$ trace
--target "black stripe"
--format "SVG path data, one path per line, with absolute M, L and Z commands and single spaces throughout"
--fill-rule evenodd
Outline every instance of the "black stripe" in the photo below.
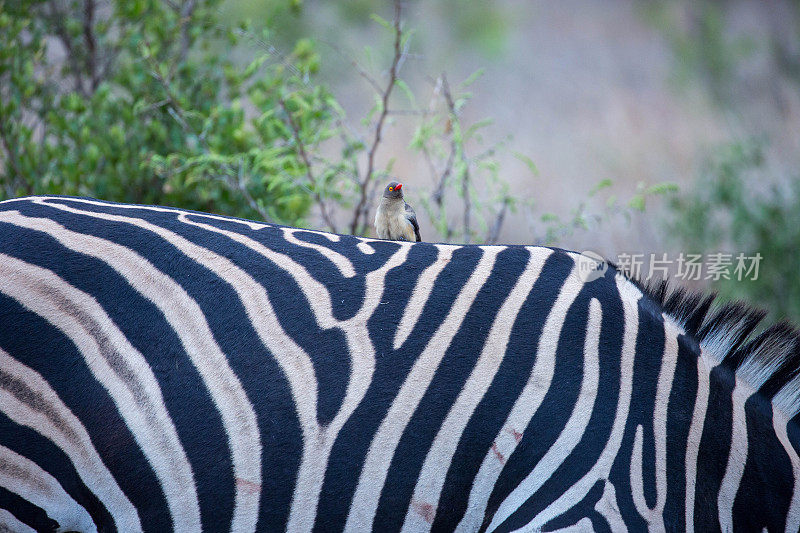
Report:
M 388 531 L 400 528 L 410 503 L 418 475 L 428 451 L 440 427 L 482 352 L 488 334 L 499 310 L 528 262 L 529 251 L 518 248 L 509 248 L 499 253 L 491 273 L 474 300 L 461 326 L 444 355 L 427 390 L 421 400 L 403 434 L 394 453 L 373 524 L 375 530 Z
M 597 394 L 586 429 L 578 443 L 565 460 L 529 499 L 516 510 L 504 523 L 514 529 L 524 526 L 577 482 L 595 465 L 607 443 L 611 432 L 619 398 L 620 368 L 624 330 L 623 311 L 613 278 L 602 278 L 584 286 L 567 314 L 564 326 L 572 335 L 562 335 L 559 341 L 559 351 L 557 357 L 570 358 L 574 367 L 568 370 L 580 380 L 587 379 L 583 372 L 586 334 L 590 301 L 595 298 L 600 302 L 602 315 L 598 360 L 599 370 Z M 590 514 L 596 502 L 602 495 L 602 483 L 598 491 L 594 497 L 585 497 L 573 511 L 546 524 L 548 528 L 554 523 L 565 527 Z M 571 417 L 574 405 L 560 407 Z M 553 400 L 558 402 L 559 388 L 553 393 Z M 541 407 L 546 413 L 550 409 L 544 402 Z M 531 426 L 531 431 L 536 431 L 542 424 Z M 562 374 L 557 371 L 556 376 L 562 381 Z M 582 337 L 576 333 L 583 329 Z M 598 490 L 597 484 L 590 493 Z M 527 470 L 534 468 L 532 462 Z
M 39 532 L 53 533 L 60 527 L 56 521 L 48 517 L 44 510 L 22 498 L 18 495 L 0 486 L 0 509 L 4 509 L 10 512 L 20 521 Z
M 136 508 L 152 508 L 156 510 L 150 523 L 156 530 L 171 526 L 163 494 L 150 466 L 107 392 L 92 375 L 79 352 L 67 337 L 39 316 L 26 310 L 15 300 L 0 294 L 0 313 L 4 318 L 0 323 L 0 346 L 23 364 L 30 367 L 43 376 L 64 403 L 85 426 L 100 456 Z M 50 238 L 39 232 L 17 229 L 5 224 L 0 224 L 0 230 L 15 237 L 4 245 L 4 253 L 41 266 L 77 272 L 90 268 L 92 272 L 102 272 L 100 265 L 87 266 L 94 260 L 62 249 Z M 126 450 L 124 459 L 119 457 L 119 450 Z M 143 527 L 148 522 L 143 518 Z
M 727 367 L 717 366 L 711 372 L 709 401 L 698 455 L 694 519 L 696 531 L 719 531 L 718 498 L 720 486 L 725 473 L 732 440 L 732 392 L 735 384 L 733 374 Z
M 685 466 L 688 437 L 698 390 L 696 343 L 687 337 L 681 334 L 678 338 L 678 357 L 667 412 L 667 438 L 666 445 L 667 491 L 663 516 L 666 529 L 674 531 L 685 529 L 686 483 L 685 475 L 668 475 L 674 472 L 685 472 Z
M 318 507 L 315 530 L 340 529 L 344 527 L 349 508 L 371 441 L 410 369 L 450 310 L 461 288 L 472 273 L 482 254 L 478 248 L 465 248 L 454 251 L 452 260 L 439 275 L 417 323 L 407 341 L 397 350 L 393 350 L 393 339 L 396 328 L 403 315 L 404 305 L 379 305 L 368 324 L 371 339 L 376 351 L 376 366 L 373 380 L 363 400 L 343 427 L 333 447 Z M 382 296 L 382 301 L 391 301 L 402 293 L 410 292 L 420 271 L 411 267 L 398 270 Z M 429 251 L 426 258 L 420 256 L 419 261 L 429 262 L 432 258 Z
M 563 253 L 553 253 L 544 263 L 541 273 L 516 318 L 506 352 L 495 378 L 470 419 L 459 443 L 446 476 L 432 529 L 436 531 L 452 530 L 462 519 L 467 508 L 470 490 L 483 460 L 530 375 L 543 326 L 549 312 L 573 266 L 573 261 Z
M 86 487 L 68 456 L 52 442 L 30 428 L 16 424 L 0 411 L 0 445 L 4 446 L 34 462 L 41 468 L 55 478 L 69 496 L 87 511 L 95 524 L 104 531 L 116 531 L 112 516 L 96 496 Z
M 609 477 L 615 488 L 620 512 L 626 524 L 633 530 L 645 530 L 647 525 L 634 506 L 630 481 L 630 465 L 637 426 L 642 424 L 643 444 L 642 462 L 644 495 L 648 505 L 653 506 L 656 500 L 655 483 L 655 450 L 653 430 L 653 412 L 658 380 L 662 364 L 665 344 L 665 334 L 660 312 L 654 302 L 645 296 L 638 301 L 638 327 L 630 409 L 621 446 Z
M 752 395 L 745 403 L 748 444 L 748 452 L 740 487 L 733 505 L 733 523 L 744 531 L 784 531 L 786 527 L 786 517 L 790 507 L 794 484 L 792 465 L 788 455 L 775 434 L 772 424 L 772 405 L 759 395 Z M 760 513 L 753 513 L 754 509 L 758 509 Z

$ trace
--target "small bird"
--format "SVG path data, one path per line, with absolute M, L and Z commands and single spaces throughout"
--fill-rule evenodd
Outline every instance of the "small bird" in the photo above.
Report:
M 385 188 L 380 202 L 376 210 L 375 225 L 377 236 L 382 239 L 399 240 L 415 242 L 421 242 L 420 233 L 416 215 L 412 207 L 405 203 L 402 190 L 402 184 L 392 180 Z

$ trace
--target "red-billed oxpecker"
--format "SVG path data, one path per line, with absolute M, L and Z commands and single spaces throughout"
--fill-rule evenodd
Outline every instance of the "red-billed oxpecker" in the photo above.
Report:
M 404 200 L 401 183 L 393 181 L 385 187 L 380 203 L 377 208 L 375 219 L 375 228 L 378 237 L 382 239 L 398 240 L 416 242 L 422 241 L 415 212 Z

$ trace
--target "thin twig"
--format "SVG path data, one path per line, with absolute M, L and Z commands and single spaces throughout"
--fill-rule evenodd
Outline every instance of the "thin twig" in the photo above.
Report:
M 403 50 L 401 50 L 402 33 L 401 24 L 401 0 L 395 0 L 394 5 L 394 56 L 389 71 L 389 78 L 386 89 L 382 93 L 382 110 L 375 127 L 375 135 L 367 156 L 367 165 L 365 173 L 360 185 L 360 197 L 355 209 L 353 218 L 350 227 L 351 233 L 358 234 L 361 226 L 367 224 L 370 208 L 367 204 L 372 181 L 374 176 L 375 156 L 382 139 L 383 128 L 388 112 L 389 99 L 397 81 L 398 67 L 401 63 Z
M 451 147 L 445 167 L 442 173 L 432 196 L 435 203 L 440 207 L 441 207 L 443 203 L 444 193 L 448 178 L 452 172 L 456 150 L 455 141 L 451 138 Z
M 496 244 L 499 238 L 500 232 L 504 223 L 504 220 L 507 213 L 510 202 L 510 198 L 506 197 L 502 200 L 502 205 L 487 236 L 485 244 L 491 245 L 492 244 Z
M 458 120 L 448 81 L 444 72 L 440 77 L 437 86 L 441 88 L 448 111 L 448 119 L 450 122 L 450 150 L 447 161 L 433 194 L 433 201 L 441 208 L 443 203 L 444 193 L 448 179 L 452 172 L 456 154 L 458 150 L 455 138 L 452 131 L 454 122 Z
M 183 62 L 187 57 L 190 44 L 189 25 L 195 10 L 196 4 L 195 0 L 185 0 L 182 4 L 180 10 L 180 23 L 181 45 L 180 49 L 179 62 Z
M 458 154 L 463 169 L 461 177 L 461 194 L 464 207 L 463 214 L 463 236 L 465 243 L 471 242 L 471 215 L 472 205 L 470 191 L 470 162 L 465 153 L 462 140 L 462 144 L 460 149 L 455 150 Z M 454 100 L 451 93 L 449 85 L 443 75 L 442 89 L 449 112 L 450 118 L 454 128 L 458 118 Z M 455 146 L 455 135 L 452 135 L 453 146 Z

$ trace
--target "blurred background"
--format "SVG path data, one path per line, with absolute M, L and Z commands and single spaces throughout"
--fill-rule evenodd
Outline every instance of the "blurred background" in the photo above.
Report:
M 418 212 L 423 240 L 434 242 L 542 244 L 595 252 L 622 263 L 640 253 L 644 278 L 654 257 L 667 260 L 669 277 L 682 276 L 681 256 L 701 254 L 704 270 L 677 283 L 716 290 L 726 299 L 741 298 L 769 309 L 773 317 L 800 320 L 800 4 L 789 0 L 664 1 L 578 0 L 547 2 L 439 0 L 407 2 L 279 0 L 0 0 L 0 199 L 33 194 L 63 194 L 175 206 L 330 231 L 368 236 L 380 192 L 392 177 L 403 182 L 407 200 Z M 738 255 L 760 258 L 757 275 L 736 276 Z M 726 262 L 728 280 L 706 264 L 716 253 Z

